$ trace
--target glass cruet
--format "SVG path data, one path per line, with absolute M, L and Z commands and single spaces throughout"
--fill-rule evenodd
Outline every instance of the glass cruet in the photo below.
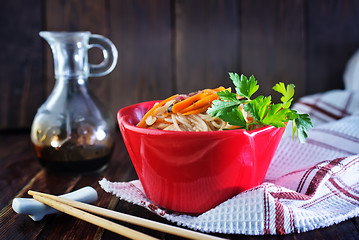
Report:
M 113 43 L 105 37 L 87 32 L 55 32 L 41 31 L 40 36 L 46 40 L 50 46 L 54 57 L 55 86 L 47 99 L 38 110 L 33 121 L 31 131 L 31 139 L 40 162 L 47 170 L 59 172 L 81 172 L 98 170 L 106 166 L 112 153 L 115 137 L 115 122 L 113 117 L 109 112 L 87 88 L 88 77 L 94 77 L 107 75 L 113 70 L 117 62 L 118 53 Z M 103 61 L 98 64 L 89 64 L 88 59 L 88 50 L 94 47 L 101 48 L 103 55 Z

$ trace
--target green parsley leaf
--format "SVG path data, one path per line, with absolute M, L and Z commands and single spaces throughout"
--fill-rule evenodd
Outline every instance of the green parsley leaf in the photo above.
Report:
M 245 129 L 248 130 L 248 125 L 241 111 L 238 111 L 238 107 L 236 108 L 231 108 L 226 111 L 226 114 L 225 114 L 221 116 L 223 120 L 227 122 L 231 125 L 240 127 Z
M 269 96 L 265 98 L 262 96 L 258 96 L 258 97 L 244 105 L 244 110 L 250 113 L 254 119 L 255 120 L 258 122 L 262 122 L 262 121 L 268 112 L 270 104 L 271 104 L 271 97 Z
M 296 127 L 297 136 L 301 143 L 305 142 L 305 141 L 308 136 L 308 129 L 313 127 L 309 114 L 297 114 L 298 116 L 294 121 L 293 125 L 297 126 Z M 296 110 L 291 110 L 294 111 Z M 294 135 L 293 136 L 294 138 Z
M 241 111 L 238 111 L 238 106 L 239 108 L 240 102 L 237 99 L 233 100 L 229 100 L 225 101 L 221 100 L 215 100 L 212 102 L 212 106 L 206 112 L 212 116 L 216 116 L 234 126 L 238 126 L 241 128 L 248 129 L 248 126 L 246 121 Z
M 217 93 L 220 99 L 212 101 L 212 106 L 206 111 L 209 115 L 218 117 L 227 122 L 231 125 L 248 130 L 250 125 L 269 125 L 277 127 L 284 127 L 286 122 L 292 121 L 293 131 L 293 139 L 296 133 L 300 142 L 304 142 L 308 135 L 308 129 L 313 127 L 311 120 L 308 114 L 299 114 L 297 111 L 289 109 L 293 99 L 295 86 L 292 84 L 285 85 L 284 83 L 280 82 L 273 87 L 273 90 L 282 94 L 281 101 L 283 103 L 273 104 L 271 101 L 271 96 L 265 97 L 259 96 L 252 100 L 251 97 L 259 88 L 258 84 L 253 75 L 249 79 L 242 74 L 240 77 L 237 73 L 229 73 L 230 78 L 235 86 L 236 93 L 226 90 Z M 254 119 L 253 123 L 247 123 L 242 112 L 238 107 L 243 104 L 243 109 L 249 113 Z M 240 100 L 237 96 L 243 97 Z
M 228 111 L 233 108 L 239 108 L 237 107 L 241 104 L 240 103 L 233 101 L 227 101 L 215 100 L 212 102 L 212 106 L 206 112 L 212 116 L 222 117 L 221 116 L 226 114 L 226 111 Z
M 270 107 L 268 112 L 261 122 L 264 125 L 269 125 L 277 127 L 283 127 L 285 126 L 284 122 L 287 122 L 287 113 L 288 109 L 283 109 L 281 104 L 272 104 Z
M 258 90 L 259 86 L 258 84 L 257 86 L 257 82 L 254 77 L 255 76 L 251 76 L 248 80 L 248 78 L 242 74 L 240 78 L 237 73 L 229 73 L 231 79 L 236 87 L 236 91 L 238 94 L 238 95 L 246 98 L 249 100 L 252 95 Z
M 223 91 L 221 91 L 217 93 L 217 94 L 221 100 L 226 101 L 233 101 L 237 103 L 239 103 L 238 98 L 237 100 L 237 95 L 234 93 L 229 92 L 231 91 L 225 90 Z
M 290 84 L 285 87 L 284 83 L 280 82 L 273 87 L 273 91 L 274 90 L 278 92 L 283 94 L 283 96 L 281 98 L 282 103 L 283 103 L 282 107 L 285 108 L 289 108 L 293 99 L 294 92 L 294 88 L 295 88 L 294 84 Z

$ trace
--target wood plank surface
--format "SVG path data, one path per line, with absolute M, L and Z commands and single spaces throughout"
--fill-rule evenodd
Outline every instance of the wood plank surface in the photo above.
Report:
M 37 108 L 42 102 L 45 94 L 42 80 L 42 68 L 41 42 L 38 33 L 41 29 L 42 20 L 41 13 L 41 0 L 26 1 L 15 0 L 13 1 L 6 1 L 1 4 L 0 11 L 0 87 L 0 129 L 6 129 L 25 128 L 29 127 L 36 112 Z
M 7 181 L 12 180 L 11 187 L 0 186 L 7 191 L 2 191 L 1 210 L 0 216 L 2 224 L 0 233 L 3 239 L 96 239 L 95 236 L 103 234 L 104 230 L 83 222 L 77 219 L 63 214 L 53 215 L 45 217 L 46 224 L 39 222 L 35 222 L 26 216 L 15 214 L 11 207 L 11 202 L 14 197 L 29 197 L 26 192 L 31 189 L 37 189 L 43 192 L 59 195 L 87 186 L 92 186 L 99 194 L 99 198 L 95 203 L 99 205 L 113 210 L 119 200 L 110 194 L 106 194 L 99 186 L 98 181 L 105 177 L 114 181 L 129 181 L 137 178 L 137 177 L 120 135 L 118 131 L 115 150 L 108 167 L 104 171 L 85 174 L 56 174 L 47 172 L 41 168 L 35 156 L 27 134 L 18 134 L 14 136 L 4 135 L 0 135 L 0 145 L 5 146 L 4 141 L 12 138 L 15 142 L 8 142 L 22 154 L 20 155 L 14 154 L 13 150 L 5 151 L 2 146 L 0 150 L 3 154 L 0 159 L 4 166 L 2 173 L 14 168 L 7 164 L 16 159 L 17 168 L 23 170 L 18 172 L 12 171 L 6 174 L 1 174 L 0 183 L 7 186 L 11 185 Z M 18 231 L 2 231 L 10 228 L 19 230 Z M 66 226 L 57 224 L 59 222 L 67 222 Z M 77 231 L 80 226 L 84 227 L 84 231 Z M 29 168 L 29 164 L 35 166 L 35 168 Z M 23 217 L 22 221 L 18 221 L 19 217 Z
M 304 16 L 305 4 L 304 0 L 286 1 L 277 0 L 273 1 L 269 1 L 263 6 L 264 1 L 258 0 L 245 0 L 241 2 L 241 36 L 242 41 L 241 48 L 241 69 L 243 73 L 249 76 L 254 74 L 260 86 L 259 93 L 266 95 L 264 96 L 272 95 L 276 102 L 280 96 L 275 95 L 272 88 L 277 82 L 292 83 L 296 86 L 295 93 L 295 99 L 297 99 L 305 94 L 305 80 L 306 76 L 305 53 L 305 29 Z
M 307 73 L 306 93 L 311 94 L 324 91 L 327 89 L 336 89 L 344 87 L 343 80 L 343 74 L 345 69 L 345 65 L 349 59 L 359 47 L 359 29 L 358 31 L 359 2 L 351 0 L 319 0 L 315 1 L 308 1 L 307 19 L 308 23 L 307 36 L 308 34 L 308 57 L 307 64 L 308 68 Z
M 337 0 L 323 1 L 295 0 L 291 1 L 277 0 L 270 1 L 250 0 L 201 0 L 197 1 L 179 0 L 156 0 L 152 1 L 130 0 L 84 0 L 24 1 L 14 0 L 3 4 L 0 10 L 0 29 L 1 37 L 0 72 L 0 129 L 30 128 L 34 116 L 37 110 L 51 92 L 55 83 L 53 71 L 53 55 L 47 43 L 38 36 L 39 30 L 68 31 L 88 31 L 106 36 L 114 42 L 119 52 L 118 64 L 112 73 L 104 77 L 89 79 L 89 88 L 114 115 L 120 108 L 138 102 L 156 99 L 162 99 L 174 93 L 183 93 L 222 85 L 227 86 L 232 85 L 226 72 L 233 71 L 256 76 L 262 86 L 259 93 L 267 95 L 272 94 L 271 87 L 278 81 L 294 83 L 296 87 L 296 100 L 301 96 L 343 87 L 342 77 L 346 62 L 359 47 L 359 33 L 357 27 L 359 20 L 359 3 L 354 0 Z M 99 63 L 102 59 L 100 50 L 94 49 L 89 52 L 91 62 Z
M 0 187 L 1 191 L 0 198 L 0 209 L 7 205 L 16 194 L 21 193 L 23 187 L 35 177 L 41 169 L 41 165 L 37 162 L 35 153 L 30 142 L 30 135 L 26 135 L 25 138 L 23 133 L 12 134 L 4 133 L 0 135 L 0 165 L 1 163 L 0 172 Z
M 109 16 L 111 24 L 111 37 L 118 47 L 119 53 L 118 65 L 115 70 L 111 82 L 111 89 L 108 93 L 112 98 L 110 109 L 117 111 L 121 108 L 134 103 L 164 98 L 172 94 L 173 83 L 172 80 L 172 49 L 170 5 L 171 1 L 165 0 L 146 1 L 132 0 L 114 0 L 109 2 Z
M 179 0 L 175 1 L 174 14 L 175 61 L 174 66 L 176 85 L 175 91 L 181 93 L 186 93 L 206 88 L 215 88 L 221 85 L 226 86 L 230 86 L 231 82 L 228 76 L 228 72 L 241 71 L 239 62 L 240 58 L 240 37 L 239 26 L 240 22 L 239 9 L 239 2 L 234 0 L 223 1 L 219 0 L 207 0 L 193 1 Z

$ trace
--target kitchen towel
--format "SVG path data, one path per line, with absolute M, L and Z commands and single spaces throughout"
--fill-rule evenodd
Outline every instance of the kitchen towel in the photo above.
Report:
M 290 125 L 284 134 L 269 168 L 263 184 L 243 192 L 200 215 L 195 216 L 168 211 L 153 204 L 146 196 L 139 180 L 128 182 L 112 182 L 103 178 L 99 183 L 104 190 L 115 195 L 119 198 L 146 208 L 164 218 L 179 225 L 204 232 L 256 235 L 298 233 L 329 226 L 359 215 L 359 92 L 344 90 L 334 90 L 329 92 L 312 95 L 301 98 L 294 106 L 297 111 L 309 113 L 314 123 L 314 128 L 310 130 L 308 139 L 304 145 L 297 140 L 292 140 Z

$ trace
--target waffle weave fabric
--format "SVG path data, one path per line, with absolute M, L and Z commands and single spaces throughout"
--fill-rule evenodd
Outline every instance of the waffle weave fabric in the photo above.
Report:
M 306 143 L 302 144 L 292 138 L 290 131 L 291 127 L 287 126 L 288 131 L 284 134 L 269 168 L 263 184 L 243 192 L 224 202 L 212 209 L 198 216 L 169 212 L 154 205 L 146 196 L 139 180 L 128 182 L 112 182 L 106 179 L 100 180 L 100 185 L 105 191 L 113 194 L 124 200 L 144 207 L 165 218 L 182 226 L 205 232 L 254 235 L 298 233 L 329 226 L 359 215 L 359 92 L 343 90 L 334 90 L 329 92 L 303 97 L 292 107 L 300 112 L 309 113 L 314 124 L 314 128 L 310 130 Z

